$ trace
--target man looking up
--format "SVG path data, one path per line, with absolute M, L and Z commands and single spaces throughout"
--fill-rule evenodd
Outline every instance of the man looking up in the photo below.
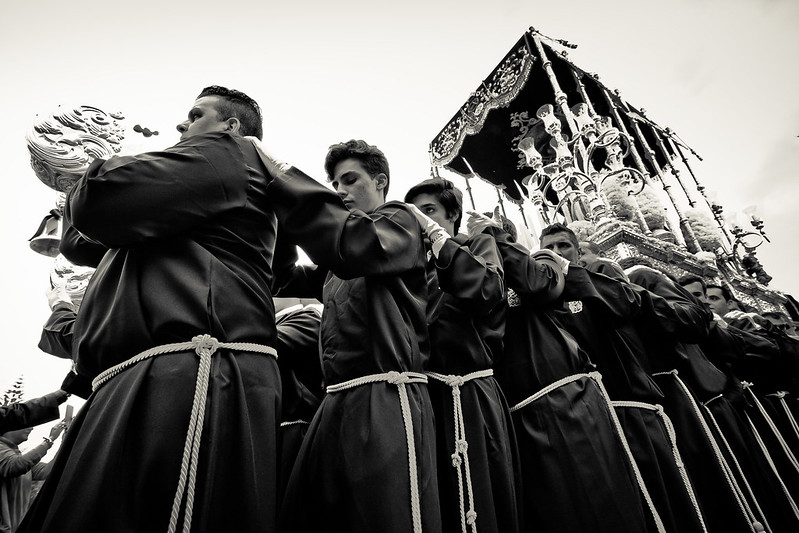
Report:
M 470 531 L 511 533 L 519 530 L 517 498 L 519 487 L 514 478 L 518 461 L 510 414 L 504 395 L 493 375 L 494 359 L 501 357 L 505 327 L 505 292 L 501 262 L 496 243 L 490 235 L 482 233 L 467 237 L 458 233 L 462 216 L 462 194 L 448 179 L 427 179 L 412 187 L 405 196 L 405 201 L 410 202 L 431 243 L 428 267 L 428 319 L 431 343 L 431 356 L 428 375 L 431 379 L 429 386 L 436 422 L 440 490 L 443 532 L 459 532 L 468 527 Z
M 202 90 L 178 129 L 181 141 L 160 152 L 95 160 L 66 197 L 65 219 L 81 236 L 62 244 L 62 253 L 99 261 L 74 324 L 73 353 L 78 373 L 93 381 L 94 391 L 74 421 L 44 486 L 20 529 L 29 532 L 160 531 L 272 531 L 276 525 L 277 487 L 277 445 L 281 387 L 275 355 L 276 331 L 272 294 L 273 277 L 296 262 L 296 255 L 276 253 L 277 224 L 291 228 L 291 239 L 318 254 L 337 258 L 337 238 L 319 239 L 318 214 L 334 236 L 347 218 L 336 194 L 298 172 L 275 173 L 249 136 L 261 136 L 260 106 L 243 92 L 214 86 Z
M 322 369 L 327 392 L 309 427 L 290 478 L 280 517 L 283 531 L 409 532 L 440 531 L 441 523 L 435 465 L 435 439 L 433 415 L 424 372 L 429 358 L 429 342 L 425 310 L 427 297 L 426 252 L 420 223 L 405 203 L 384 201 L 389 185 L 389 169 L 386 157 L 378 148 L 358 139 L 331 146 L 324 163 L 329 180 L 348 209 L 339 208 L 348 217 L 340 234 L 320 237 L 333 240 L 338 247 L 336 257 L 318 257 L 317 263 L 330 269 L 322 289 L 323 312 L 320 333 Z M 310 274 L 311 269 L 295 269 L 296 280 L 307 283 L 305 287 L 288 284 L 282 287 L 278 296 L 315 296 L 319 287 L 308 286 L 322 281 Z

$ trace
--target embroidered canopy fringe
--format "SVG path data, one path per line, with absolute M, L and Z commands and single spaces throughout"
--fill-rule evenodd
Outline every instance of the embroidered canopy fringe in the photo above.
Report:
M 185 496 L 186 501 L 183 525 L 183 533 L 189 533 L 191 528 L 197 467 L 205 412 L 205 406 L 210 378 L 211 357 L 220 348 L 265 354 L 277 358 L 277 350 L 268 346 L 251 343 L 221 343 L 215 338 L 207 334 L 194 336 L 190 342 L 175 343 L 158 346 L 144 351 L 129 359 L 104 371 L 93 380 L 92 385 L 93 391 L 97 391 L 106 383 L 121 372 L 141 361 L 155 356 L 192 350 L 196 352 L 200 359 L 194 397 L 186 439 L 179 478 L 168 529 L 168 533 L 176 533 L 181 504 Z
M 652 515 L 658 533 L 665 533 L 665 527 L 646 486 L 623 431 L 621 424 L 613 408 L 612 401 L 602 381 L 602 376 L 598 371 L 567 376 L 543 388 L 534 394 L 510 408 L 511 412 L 522 408 L 554 390 L 567 384 L 587 377 L 596 383 L 606 404 L 609 415 L 613 423 L 618 438 L 631 467 L 641 493 Z
M 707 533 L 707 529 L 704 520 L 700 507 L 677 446 L 676 439 L 676 432 L 670 419 L 666 414 L 662 406 L 658 404 L 650 404 L 642 402 L 632 401 L 612 401 L 613 407 L 636 408 L 654 411 L 664 424 L 674 460 L 679 472 L 687 494 L 691 502 L 703 532 Z
M 470 380 L 493 376 L 493 369 L 488 369 L 470 373 L 463 376 L 455 375 L 445 375 L 433 372 L 426 372 L 429 377 L 442 382 L 451 387 L 453 399 L 455 442 L 454 452 L 451 456 L 452 460 L 452 466 L 456 469 L 459 489 L 459 499 L 461 518 L 462 532 L 467 533 L 467 523 L 473 533 L 478 532 L 476 523 L 477 515 L 474 509 L 474 498 L 468 454 L 468 447 L 460 393 L 460 387 Z M 465 476 L 469 510 L 465 511 L 464 491 L 463 480 Z
M 407 390 L 405 386 L 406 383 L 427 383 L 428 379 L 425 374 L 413 372 L 403 372 L 392 371 L 385 373 L 368 375 L 326 387 L 326 393 L 336 393 L 348 389 L 368 384 L 380 382 L 387 382 L 398 387 L 401 409 L 404 422 L 408 451 L 410 484 L 411 508 L 413 527 L 414 533 L 422 533 L 421 511 L 420 496 L 416 463 L 416 455 L 410 406 Z

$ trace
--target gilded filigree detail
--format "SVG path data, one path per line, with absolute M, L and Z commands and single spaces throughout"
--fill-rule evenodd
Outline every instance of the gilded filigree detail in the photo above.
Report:
M 35 124 L 26 136 L 27 143 L 31 156 L 31 165 L 36 175 L 45 185 L 59 192 L 67 192 L 87 169 L 93 160 L 99 158 L 106 158 L 120 152 L 124 132 L 119 122 L 125 118 L 120 113 L 107 113 L 95 107 L 81 106 L 65 111 L 58 111 L 46 119 Z

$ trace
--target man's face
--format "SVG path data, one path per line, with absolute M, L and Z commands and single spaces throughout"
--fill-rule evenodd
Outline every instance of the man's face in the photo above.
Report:
M 713 287 L 709 287 L 707 290 L 707 301 L 712 311 L 723 317 L 730 310 L 730 308 L 727 301 L 722 293 L 721 289 Z
M 334 168 L 331 182 L 332 186 L 350 210 L 356 209 L 369 213 L 384 203 L 383 189 L 387 180 L 386 176 L 381 173 L 373 178 L 366 170 L 358 159 L 351 158 L 340 161 Z
M 217 109 L 222 97 L 212 95 L 202 97 L 196 100 L 189 112 L 187 120 L 177 125 L 177 129 L 181 134 L 180 141 L 184 140 L 194 136 L 206 133 L 224 131 L 230 128 L 225 118 L 218 115 Z
M 684 285 L 683 288 L 685 289 L 702 303 L 706 304 L 708 303 L 707 298 L 705 292 L 701 283 L 697 281 Z
M 579 245 L 578 252 L 579 259 L 576 264 L 586 268 L 595 262 L 599 257 L 598 255 L 593 252 L 587 247 L 586 243 L 581 242 Z
M 454 225 L 454 220 L 449 219 L 445 209 L 436 196 L 431 194 L 423 193 L 413 198 L 410 202 L 414 205 L 423 213 L 440 225 L 445 231 L 451 235 L 455 234 Z
M 543 249 L 549 249 L 561 257 L 570 261 L 571 262 L 577 262 L 578 258 L 578 250 L 568 234 L 562 232 L 548 235 L 541 238 L 540 243 L 540 247 Z

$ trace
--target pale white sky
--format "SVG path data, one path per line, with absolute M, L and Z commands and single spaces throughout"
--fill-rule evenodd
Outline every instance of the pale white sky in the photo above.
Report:
M 142 0 L 123 4 L 94 1 L 36 0 L 5 5 L 0 20 L 0 100 L 5 104 L 5 126 L 0 130 L 5 206 L 0 212 L 4 250 L 0 264 L 4 295 L 0 325 L 0 393 L 24 373 L 28 398 L 56 389 L 69 365 L 37 350 L 40 328 L 50 312 L 44 295 L 53 261 L 30 250 L 27 241 L 55 200 L 55 193 L 39 182 L 31 171 L 24 135 L 38 114 L 47 116 L 59 105 L 91 105 L 127 116 L 127 151 L 155 150 L 177 142 L 175 128 L 202 87 L 215 83 L 243 90 L 260 102 L 265 114 L 265 140 L 275 154 L 323 180 L 322 161 L 329 144 L 360 137 L 383 148 L 392 166 L 391 200 L 401 198 L 411 185 L 429 176 L 428 144 L 529 26 L 580 46 L 569 55 L 583 69 L 601 74 L 601 80 L 662 126 L 672 128 L 705 159 L 690 161 L 695 172 L 730 213 L 757 203 L 773 243 L 760 247 L 759 258 L 774 279 L 771 287 L 799 296 L 799 282 L 792 272 L 797 259 L 796 228 L 799 221 L 799 101 L 796 97 L 799 44 L 799 4 L 793 0 L 610 0 L 599 2 L 566 0 L 422 1 L 291 1 L 274 7 L 265 2 L 230 0 L 225 2 Z M 148 140 L 131 130 L 137 122 L 161 134 Z

